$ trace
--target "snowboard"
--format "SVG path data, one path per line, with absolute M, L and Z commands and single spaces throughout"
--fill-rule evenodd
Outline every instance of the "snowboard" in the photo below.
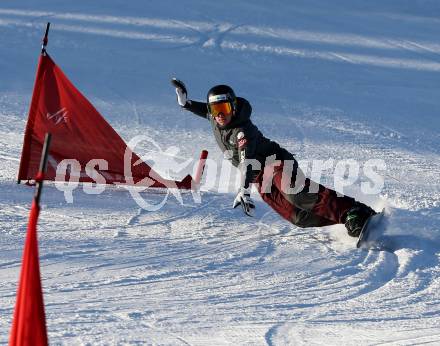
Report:
M 372 232 L 381 228 L 384 224 L 383 220 L 384 218 L 385 210 L 382 210 L 382 211 L 374 215 L 369 217 L 365 223 L 360 233 L 356 246 L 358 248 L 367 248 L 368 246 L 368 241 L 370 236 Z

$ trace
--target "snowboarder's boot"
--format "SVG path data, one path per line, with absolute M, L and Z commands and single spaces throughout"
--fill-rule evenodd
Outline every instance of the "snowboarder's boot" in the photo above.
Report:
M 355 202 L 354 206 L 347 212 L 346 217 L 345 226 L 347 229 L 349 235 L 353 237 L 358 237 L 365 223 L 369 217 L 376 214 L 374 210 L 368 206 L 364 204 L 359 202 Z

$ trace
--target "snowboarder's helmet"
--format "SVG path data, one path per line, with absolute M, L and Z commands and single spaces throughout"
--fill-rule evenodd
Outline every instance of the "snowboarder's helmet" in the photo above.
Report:
M 226 85 L 216 85 L 210 89 L 207 95 L 207 100 L 208 110 L 210 114 L 214 117 L 221 113 L 225 115 L 230 115 L 234 113 L 236 109 L 236 103 L 237 103 L 235 94 L 232 88 Z

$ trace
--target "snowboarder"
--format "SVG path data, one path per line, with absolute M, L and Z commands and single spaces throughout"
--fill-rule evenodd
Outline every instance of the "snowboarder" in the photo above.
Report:
M 246 99 L 236 96 L 232 88 L 226 85 L 217 85 L 210 89 L 207 95 L 207 103 L 187 99 L 187 90 L 183 82 L 173 77 L 172 82 L 176 90 L 178 104 L 183 108 L 197 115 L 210 121 L 216 141 L 233 165 L 241 169 L 242 175 L 242 184 L 233 202 L 233 208 L 241 205 L 246 215 L 251 215 L 255 205 L 250 196 L 251 192 L 251 184 L 255 184 L 263 200 L 285 219 L 300 227 L 317 227 L 341 223 L 345 225 L 350 236 L 357 237 L 368 217 L 375 214 L 374 210 L 350 197 L 339 195 L 334 191 L 305 177 L 293 155 L 277 143 L 266 138 L 250 120 L 252 109 L 250 104 Z M 283 170 L 291 173 L 288 179 L 283 178 Z

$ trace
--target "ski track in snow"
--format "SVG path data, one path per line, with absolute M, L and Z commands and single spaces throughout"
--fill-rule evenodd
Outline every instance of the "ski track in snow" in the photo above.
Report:
M 207 48 L 219 47 L 223 49 L 313 59 L 348 62 L 348 63 L 439 72 L 440 68 L 440 44 L 432 42 L 414 42 L 404 39 L 398 40 L 386 37 L 374 38 L 357 35 L 338 33 L 332 35 L 327 33 L 300 31 L 276 28 L 239 25 L 235 26 L 229 23 L 189 22 L 183 22 L 178 20 L 166 19 L 88 15 L 79 13 L 60 13 L 48 11 L 32 11 L 0 8 L 0 26 L 14 27 L 44 28 L 41 18 L 62 22 L 57 24 L 57 30 L 75 33 L 98 35 L 116 38 L 164 42 L 171 44 L 188 45 L 197 45 Z M 425 59 L 415 59 L 362 54 L 355 54 L 333 51 L 316 51 L 285 46 L 262 44 L 230 40 L 226 39 L 225 35 L 232 36 L 256 37 L 260 39 L 278 39 L 292 43 L 301 42 L 333 45 L 337 47 L 352 46 L 379 50 L 416 53 Z M 144 29 L 144 31 L 136 31 L 129 29 L 114 29 L 93 26 L 98 24 L 105 25 L 123 25 L 131 27 Z M 156 30 L 170 30 L 174 33 L 158 34 Z M 434 54 L 433 59 L 427 59 L 427 53 Z M 64 24 L 65 21 L 81 24 Z
M 73 205 L 66 204 L 62 194 L 53 185 L 45 188 L 39 226 L 40 256 L 49 339 L 53 344 L 126 344 L 217 345 L 230 344 L 307 345 L 311 344 L 390 345 L 438 344 L 440 317 L 440 165 L 437 135 L 428 134 L 422 143 L 414 141 L 412 129 L 379 121 L 370 123 L 363 120 L 370 113 L 351 114 L 341 109 L 291 101 L 274 97 L 275 110 L 270 113 L 270 119 L 258 118 L 266 133 L 275 135 L 286 147 L 304 158 L 328 159 L 376 157 L 387 163 L 385 185 L 380 197 L 371 198 L 360 193 L 358 184 L 350 192 L 379 209 L 385 206 L 389 215 L 389 227 L 381 239 L 387 245 L 381 251 L 354 250 L 354 240 L 348 238 L 342 225 L 319 229 L 299 229 L 283 221 L 257 198 L 257 216 L 249 219 L 230 207 L 233 195 L 204 191 L 200 205 L 188 194 L 183 195 L 184 207 L 171 194 L 164 208 L 154 213 L 140 209 L 125 191 L 109 190 L 96 197 L 75 190 Z M 201 55 L 221 55 L 225 60 L 258 66 L 253 56 L 280 65 L 284 57 L 306 64 L 302 59 L 347 65 L 426 73 L 438 81 L 440 45 L 438 38 L 419 39 L 396 35 L 379 35 L 291 27 L 241 24 L 222 20 L 184 20 L 160 17 L 89 14 L 82 12 L 1 8 L 0 27 L 33 37 L 41 32 L 47 20 L 54 21 L 52 46 L 58 45 L 57 35 L 74 34 L 78 41 L 89 35 L 119 43 L 122 38 L 174 49 L 198 49 Z M 0 343 L 6 343 L 11 321 L 32 189 L 13 184 L 18 167 L 29 95 L 4 92 L 0 98 Z M 115 128 L 128 139 L 142 131 L 162 140 L 164 147 L 177 146 L 186 155 L 206 144 L 215 158 L 216 152 L 208 129 L 188 135 L 166 105 L 138 104 L 128 98 L 117 109 L 119 118 Z M 100 105 L 110 113 L 116 107 L 114 101 L 101 98 Z M 147 194 L 143 196 L 151 203 L 160 203 L 164 195 Z M 167 140 L 160 136 L 171 124 L 176 124 Z M 156 123 L 147 116 L 151 113 L 162 118 Z M 307 74 L 298 78 L 299 82 L 309 79 Z M 331 174 L 327 172 L 323 178 L 331 182 Z M 420 22 L 414 15 L 410 21 Z

